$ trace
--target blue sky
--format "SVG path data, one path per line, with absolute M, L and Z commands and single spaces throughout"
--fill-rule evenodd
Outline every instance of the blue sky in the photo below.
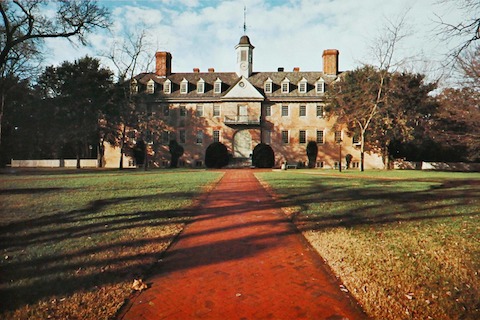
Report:
M 52 40 L 47 43 L 50 53 L 46 64 L 57 64 L 65 60 L 73 60 L 86 54 L 97 56 L 111 47 L 114 40 L 120 41 L 126 32 L 147 30 L 150 56 L 154 56 L 155 51 L 170 51 L 173 56 L 173 72 L 187 72 L 196 67 L 206 71 L 210 67 L 226 72 L 235 70 L 235 55 L 234 48 L 243 34 L 244 6 L 247 11 L 247 33 L 254 47 L 254 71 L 275 71 L 279 66 L 288 70 L 298 67 L 304 71 L 322 71 L 322 51 L 332 48 L 340 50 L 340 70 L 351 70 L 363 63 L 375 63 L 370 48 L 381 33 L 388 20 L 395 22 L 406 12 L 406 30 L 410 35 L 398 45 L 397 59 L 408 57 L 406 67 L 412 70 L 434 74 L 439 72 L 435 68 L 457 39 L 448 43 L 442 42 L 438 35 L 440 18 L 451 23 L 461 21 L 463 13 L 455 8 L 455 1 L 444 3 L 438 0 L 291 0 L 287 1 L 271 0 L 267 1 L 257 0 L 141 0 L 137 1 L 99 0 L 100 4 L 109 8 L 112 13 L 113 23 L 109 32 L 99 32 L 89 37 L 90 47 L 75 47 L 65 40 Z M 153 63 L 146 68 L 137 72 L 153 70 Z M 104 65 L 111 66 L 108 59 L 101 58 Z

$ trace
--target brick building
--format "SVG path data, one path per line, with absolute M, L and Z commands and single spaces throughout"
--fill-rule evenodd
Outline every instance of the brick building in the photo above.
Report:
M 185 152 L 180 161 L 180 166 L 199 167 L 204 166 L 205 150 L 211 143 L 218 141 L 226 145 L 233 156 L 235 163 L 248 163 L 254 147 L 261 142 L 271 145 L 275 153 L 276 167 L 280 167 L 283 162 L 294 164 L 307 162 L 306 146 L 309 141 L 314 141 L 318 144 L 317 168 L 337 168 L 340 150 L 342 154 L 342 165 L 345 166 L 345 155 L 349 154 L 353 156 L 352 165 L 357 168 L 361 153 L 354 140 L 344 129 L 335 126 L 335 120 L 325 118 L 325 93 L 328 88 L 339 76 L 339 51 L 334 49 L 324 50 L 323 55 L 323 71 L 301 71 L 298 67 L 289 72 L 281 68 L 272 72 L 255 72 L 253 68 L 253 47 L 248 36 L 243 35 L 235 47 L 236 59 L 236 72 L 217 72 L 212 68 L 203 73 L 197 68 L 187 73 L 172 73 L 172 55 L 167 52 L 156 52 L 156 71 L 152 73 L 143 73 L 136 76 L 134 81 L 135 91 L 149 114 L 162 121 L 162 128 L 151 148 L 158 166 L 168 166 L 170 158 L 167 145 L 172 138 L 184 147 Z M 365 154 L 365 168 L 383 168 L 382 160 L 376 154 Z

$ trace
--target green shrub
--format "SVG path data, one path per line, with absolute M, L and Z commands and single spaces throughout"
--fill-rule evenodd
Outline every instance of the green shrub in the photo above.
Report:
M 227 148 L 225 145 L 219 142 L 214 142 L 207 147 L 205 155 L 205 165 L 209 168 L 221 168 L 227 166 L 229 162 L 229 156 Z
M 258 168 L 271 168 L 274 166 L 275 162 L 274 152 L 270 145 L 268 145 L 264 143 L 260 143 L 254 148 L 252 158 L 252 165 Z

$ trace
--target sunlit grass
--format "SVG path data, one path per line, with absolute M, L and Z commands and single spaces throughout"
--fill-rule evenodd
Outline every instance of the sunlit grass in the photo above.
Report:
M 480 319 L 480 174 L 406 171 L 379 171 L 331 173 L 315 170 L 291 170 L 286 172 L 258 173 L 258 177 L 271 186 L 304 234 L 364 307 L 368 314 L 377 319 Z
M 86 318 L 105 319 L 113 316 L 130 291 L 130 285 L 135 277 L 140 277 L 159 257 L 192 216 L 188 208 L 199 195 L 221 175 L 219 172 L 174 170 L 170 171 L 138 171 L 27 175 L 2 175 L 0 182 L 0 243 L 2 254 L 0 265 L 1 283 L 0 287 L 2 299 L 0 314 L 2 318 L 44 319 L 49 318 Z

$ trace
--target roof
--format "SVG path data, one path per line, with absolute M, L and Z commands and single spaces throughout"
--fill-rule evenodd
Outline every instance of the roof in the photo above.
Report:
M 160 77 L 153 73 L 144 73 L 140 74 L 135 77 L 140 85 L 140 92 L 142 86 L 146 86 L 147 82 L 151 79 L 157 84 L 155 90 L 155 95 L 170 99 L 188 99 L 197 100 L 219 98 L 223 96 L 242 78 L 234 72 L 190 72 L 188 73 L 174 73 L 166 77 Z M 327 85 L 333 82 L 338 76 L 327 75 L 322 72 L 315 71 L 311 72 L 291 71 L 292 72 L 279 71 L 277 72 L 256 72 L 246 79 L 267 99 L 294 98 L 298 99 L 305 98 L 320 98 L 323 96 L 316 93 L 315 86 L 316 83 L 321 77 Z M 281 83 L 287 77 L 290 82 L 290 91 L 287 93 L 281 93 Z M 163 84 L 168 78 L 172 84 L 172 90 L 170 94 L 163 94 Z M 214 84 L 217 79 L 222 80 L 222 94 L 217 94 L 213 92 Z M 303 79 L 307 80 L 307 93 L 300 93 L 298 90 L 298 83 Z M 188 93 L 184 94 L 180 93 L 180 84 L 183 79 L 187 80 L 189 84 Z M 269 77 L 272 81 L 272 93 L 264 93 L 264 83 Z M 205 89 L 204 93 L 197 93 L 196 86 L 200 79 L 203 79 L 205 83 Z

